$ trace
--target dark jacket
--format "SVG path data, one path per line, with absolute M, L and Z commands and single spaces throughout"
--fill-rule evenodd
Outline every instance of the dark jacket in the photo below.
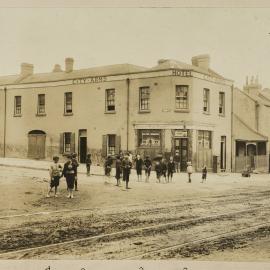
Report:
M 152 163 L 150 159 L 145 159 L 144 164 L 145 168 L 147 169 L 152 167 Z
M 122 162 L 122 167 L 123 173 L 127 173 L 130 174 L 132 166 L 132 164 L 129 160 L 125 160 L 125 158 Z
M 167 164 L 165 162 L 161 162 L 161 169 L 163 173 L 166 173 L 167 169 Z
M 76 174 L 77 170 L 76 172 L 77 166 L 71 161 L 67 161 L 64 165 L 63 172 L 62 170 L 62 174 L 64 177 L 71 176 L 76 176 Z
M 160 174 L 162 170 L 161 164 L 159 163 L 158 162 L 155 166 L 155 171 Z
M 141 170 L 143 166 L 143 160 L 141 158 L 139 159 L 136 158 L 135 161 L 135 166 L 137 170 Z
M 86 159 L 86 165 L 91 165 L 92 163 L 91 159 L 92 158 L 88 157 Z
M 175 170 L 175 162 L 173 161 L 171 162 L 170 160 L 167 165 L 168 172 L 174 172 Z

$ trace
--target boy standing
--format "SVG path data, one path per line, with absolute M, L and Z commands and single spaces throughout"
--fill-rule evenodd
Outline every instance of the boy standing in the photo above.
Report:
M 59 185 L 59 181 L 61 177 L 62 171 L 62 166 L 58 163 L 59 159 L 59 157 L 58 156 L 54 156 L 53 159 L 54 163 L 50 166 L 49 171 L 50 178 L 51 180 L 50 184 L 50 188 L 48 192 L 47 197 L 50 197 L 50 192 L 52 191 L 53 187 L 55 188 L 55 192 L 54 196 L 57 197 L 57 189 Z
M 135 160 L 135 164 L 138 180 L 138 181 L 142 180 L 142 173 L 143 161 L 139 154 L 138 154 Z
M 72 155 L 72 163 L 74 164 L 75 172 L 75 191 L 78 191 L 78 182 L 77 169 L 79 165 L 78 161 L 77 160 L 77 155 L 78 154 L 74 153 Z
M 166 162 L 164 158 L 162 158 L 161 165 L 161 174 L 164 178 L 165 182 L 167 182 L 166 174 L 167 172 L 167 166 Z
M 115 177 L 117 181 L 117 186 L 120 186 L 120 181 L 122 170 L 122 163 L 119 155 L 118 157 L 117 155 L 116 160 L 116 173 Z
M 132 164 L 129 160 L 129 158 L 130 157 L 126 156 L 122 163 L 123 175 L 123 181 L 127 182 L 126 183 L 126 189 L 129 189 L 128 185 L 129 181 L 129 177 L 131 170 Z
M 151 171 L 152 163 L 149 156 L 146 156 L 146 158 L 144 162 L 145 170 L 146 180 L 144 181 L 149 182 L 149 179 Z
M 161 169 L 161 165 L 159 161 L 157 161 L 155 167 L 156 174 L 157 180 L 157 182 L 160 183 L 160 179 L 162 171 Z
M 168 182 L 172 182 L 173 173 L 175 172 L 175 161 L 174 163 L 173 158 L 171 155 L 167 168 L 168 166 L 167 171 L 168 169 L 167 174 L 168 178 Z
M 90 168 L 92 163 L 91 158 L 91 154 L 87 154 L 86 161 L 87 175 L 88 176 L 90 176 Z
M 206 181 L 207 173 L 207 168 L 205 165 L 202 170 L 202 179 L 201 183 L 205 182 Z
M 188 183 L 191 183 L 191 177 L 193 170 L 192 165 L 190 161 L 187 162 L 187 167 L 188 179 Z

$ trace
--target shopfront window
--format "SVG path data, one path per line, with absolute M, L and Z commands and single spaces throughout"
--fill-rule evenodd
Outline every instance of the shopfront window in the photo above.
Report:
M 160 147 L 161 143 L 161 134 L 160 130 L 139 130 L 139 132 L 138 137 L 139 135 L 138 146 L 141 147 Z

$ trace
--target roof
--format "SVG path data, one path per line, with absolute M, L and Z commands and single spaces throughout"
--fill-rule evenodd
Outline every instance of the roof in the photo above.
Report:
M 216 72 L 209 68 L 210 69 L 205 69 L 197 66 L 184 63 L 176 60 L 170 59 L 164 59 L 163 61 L 156 66 L 150 69 L 157 71 L 155 70 L 174 69 L 182 69 L 191 70 L 208 75 L 219 79 L 228 80 Z
M 59 72 L 39 73 L 28 76 L 23 78 L 19 75 L 12 76 L 0 77 L 0 85 L 4 85 L 16 83 L 33 83 L 40 82 L 57 81 L 73 79 L 80 78 L 100 76 L 110 75 L 127 74 L 145 71 L 149 69 L 148 68 L 140 66 L 129 64 L 116 64 L 114 65 L 103 66 L 84 69 L 76 70 L 71 71 L 73 72 L 67 72 L 63 71 Z M 6 78 L 11 77 L 10 80 Z
M 147 72 L 163 70 L 174 69 L 180 69 L 191 70 L 214 77 L 219 79 L 228 80 L 220 75 L 214 71 L 210 69 L 206 69 L 202 68 L 175 60 L 166 59 L 161 62 L 156 66 L 149 68 L 126 63 L 124 64 L 119 64 L 88 68 L 84 69 L 74 70 L 70 72 L 61 71 L 44 73 L 35 73 L 31 75 L 24 77 L 20 75 L 16 75 L 6 76 L 0 77 L 0 85 L 19 84 L 37 83 L 59 81 L 77 79 L 91 77 L 101 76 L 105 76 L 138 73 L 143 72 L 147 71 Z
M 236 127 L 238 127 L 233 129 L 233 135 L 235 140 L 254 141 L 268 141 L 268 137 L 261 134 L 252 128 L 241 119 L 237 115 L 233 114 L 233 126 Z

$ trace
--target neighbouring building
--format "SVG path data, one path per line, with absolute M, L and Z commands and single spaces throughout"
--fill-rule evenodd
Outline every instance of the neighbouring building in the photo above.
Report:
M 269 145 L 268 140 L 270 137 L 270 124 L 269 120 L 270 112 L 270 90 L 261 88 L 263 87 L 259 83 L 257 76 L 256 79 L 252 76 L 250 81 L 246 77 L 246 83 L 242 90 L 234 87 L 233 96 L 233 123 L 232 140 L 233 148 L 232 152 L 233 164 L 233 171 L 240 172 L 248 168 L 262 172 L 269 172 Z
M 175 60 L 163 59 L 153 68 L 142 67 L 129 64 L 122 64 L 77 70 L 73 70 L 73 58 L 66 58 L 64 71 L 59 65 L 55 65 L 52 72 L 39 74 L 33 73 L 33 64 L 21 64 L 21 74 L 12 76 L 0 77 L 1 119 L 1 139 L 0 143 L 2 156 L 38 159 L 50 159 L 54 155 L 65 155 L 71 152 L 78 152 L 80 162 L 84 163 L 87 152 L 91 153 L 95 163 L 102 164 L 104 156 L 117 154 L 120 150 L 149 155 L 153 158 L 161 153 L 167 156 L 179 153 L 181 161 L 181 169 L 185 170 L 187 161 L 191 160 L 195 169 L 199 171 L 205 165 L 211 170 L 231 171 L 231 115 L 232 81 L 223 77 L 215 72 L 210 68 L 210 57 L 206 55 L 201 55 L 192 58 L 192 64 L 186 64 Z

